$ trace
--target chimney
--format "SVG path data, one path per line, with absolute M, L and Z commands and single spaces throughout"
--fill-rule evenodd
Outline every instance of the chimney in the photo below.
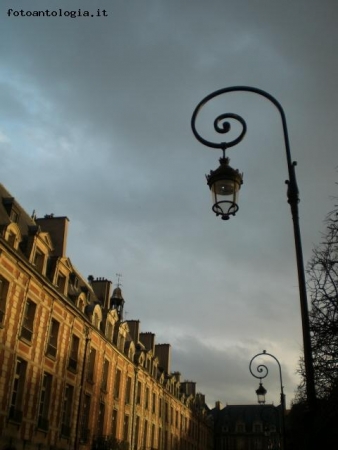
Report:
M 129 329 L 130 334 L 135 344 L 136 345 L 139 341 L 139 333 L 140 321 L 138 320 L 128 320 L 127 322 Z
M 170 344 L 158 344 L 156 345 L 155 346 L 155 355 L 158 357 L 159 361 L 159 366 L 168 374 L 170 373 L 171 361 L 171 348 Z
M 111 286 L 112 282 L 104 278 L 97 278 L 95 279 L 91 279 L 91 285 L 93 289 L 95 294 L 100 302 L 102 306 L 105 310 L 108 310 L 109 308 Z
M 192 395 L 195 396 L 196 394 L 196 382 L 190 381 L 183 381 L 185 382 L 181 383 L 181 390 L 184 394 L 188 396 Z
M 143 332 L 141 333 L 140 334 L 140 341 L 144 344 L 145 348 L 149 351 L 150 349 L 154 354 L 155 350 L 155 334 L 150 332 Z
M 64 257 L 66 256 L 67 235 L 69 219 L 66 217 L 56 217 L 52 214 L 46 216 L 43 218 L 39 218 L 34 221 L 40 226 L 42 231 L 50 234 L 54 248 L 54 252 L 55 256 Z

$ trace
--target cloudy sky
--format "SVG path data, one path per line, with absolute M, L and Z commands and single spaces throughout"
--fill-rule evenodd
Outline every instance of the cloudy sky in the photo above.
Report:
M 0 10 L 0 127 L 1 181 L 29 213 L 65 215 L 70 219 L 68 256 L 81 273 L 117 281 L 116 273 L 121 273 L 127 319 L 140 319 L 142 331 L 154 331 L 158 343 L 172 343 L 172 370 L 180 370 L 184 379 L 193 379 L 211 407 L 217 399 L 225 404 L 255 403 L 257 383 L 247 368 L 252 356 L 265 349 L 281 360 L 287 403 L 292 400 L 298 381 L 296 370 L 302 350 L 301 323 L 291 216 L 286 198 L 287 169 L 280 116 L 274 105 L 258 95 L 238 92 L 225 95 L 203 113 L 198 125 L 208 134 L 216 114 L 228 112 L 242 115 L 249 129 L 242 143 L 228 151 L 233 166 L 245 174 L 239 200 L 240 211 L 226 223 L 212 214 L 210 193 L 204 175 L 218 166 L 219 151 L 204 147 L 194 138 L 190 126 L 191 113 L 202 98 L 217 89 L 243 84 L 266 90 L 280 101 L 286 113 L 293 159 L 298 162 L 297 175 L 301 198 L 300 217 L 305 262 L 310 258 L 313 246 L 320 242 L 324 217 L 333 206 L 332 196 L 337 195 L 337 80 L 338 6 L 336 0 L 2 0 Z M 266 382 L 268 402 L 279 403 L 279 378 L 272 360 Z M 94 17 L 59 17 L 62 12 L 88 10 Z M 29 11 L 57 11 L 57 17 L 30 17 Z

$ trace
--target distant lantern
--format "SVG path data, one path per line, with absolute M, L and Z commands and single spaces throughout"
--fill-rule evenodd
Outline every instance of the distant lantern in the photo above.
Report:
M 260 381 L 260 383 L 258 389 L 256 391 L 258 402 L 260 404 L 265 404 L 265 396 L 267 392 L 267 391 L 264 387 Z

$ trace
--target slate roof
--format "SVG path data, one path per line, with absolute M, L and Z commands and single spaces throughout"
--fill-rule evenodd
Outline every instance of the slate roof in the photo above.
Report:
M 240 422 L 244 423 L 247 432 L 253 429 L 254 422 L 259 422 L 270 425 L 275 425 L 277 429 L 279 426 L 279 408 L 269 404 L 261 405 L 256 405 L 228 405 L 221 410 L 212 409 L 212 414 L 219 426 L 226 426 L 230 432 L 234 432 L 236 428 L 236 424 Z
M 20 230 L 22 236 L 27 236 L 29 233 L 29 229 L 37 226 L 36 222 L 32 219 L 15 199 L 0 182 L 0 199 L 1 197 L 0 206 L 0 226 L 6 226 L 11 223 L 8 213 L 6 210 L 5 205 L 6 201 L 12 201 L 19 213 L 19 218 L 17 223 Z

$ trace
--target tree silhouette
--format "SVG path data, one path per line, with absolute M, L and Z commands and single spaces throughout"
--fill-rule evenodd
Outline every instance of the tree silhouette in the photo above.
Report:
M 312 437 L 318 440 L 323 448 L 331 447 L 333 443 L 338 446 L 338 430 L 336 424 L 338 420 L 338 204 L 327 216 L 325 221 L 326 227 L 321 243 L 313 249 L 313 253 L 307 267 L 309 297 L 311 301 L 311 308 L 309 313 L 313 361 L 314 365 L 315 383 L 317 402 L 315 414 L 312 424 L 314 428 Z M 308 444 L 306 437 L 308 433 L 308 423 L 307 416 L 304 361 L 301 357 L 299 369 L 301 376 L 301 383 L 298 388 L 289 419 L 289 437 L 294 446 L 290 448 L 306 449 Z
M 318 246 L 314 248 L 312 257 L 308 265 L 308 289 L 311 300 L 310 325 L 313 357 L 315 374 L 316 393 L 318 399 L 327 399 L 337 387 L 338 379 L 338 206 L 326 217 L 326 230 L 323 236 L 323 241 Z

